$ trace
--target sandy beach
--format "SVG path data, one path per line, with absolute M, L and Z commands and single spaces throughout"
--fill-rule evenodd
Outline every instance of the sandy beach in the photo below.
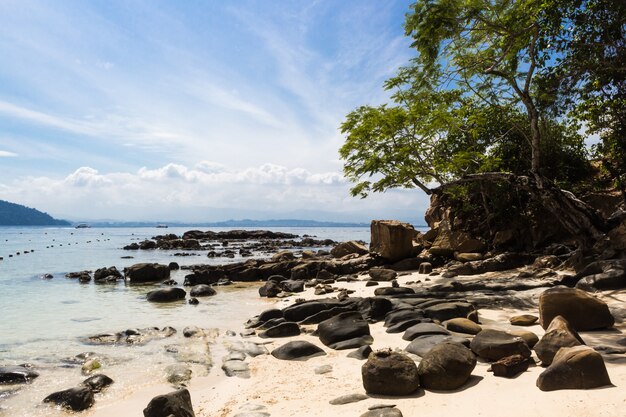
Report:
M 323 345 L 317 337 L 304 333 L 299 336 L 270 339 L 264 339 L 254 336 L 243 339 L 264 345 L 270 351 L 292 340 L 306 340 L 322 348 L 327 354 L 302 361 L 279 360 L 268 354 L 245 358 L 250 368 L 250 378 L 226 377 L 220 366 L 222 357 L 227 353 L 225 345 L 241 338 L 221 335 L 211 349 L 215 365 L 208 377 L 194 378 L 188 383 L 196 416 L 206 417 L 221 416 L 233 416 L 243 413 L 261 412 L 274 417 L 286 417 L 295 415 L 322 416 L 336 415 L 357 416 L 366 412 L 370 406 L 378 404 L 393 404 L 406 416 L 418 415 L 425 416 L 457 415 L 521 417 L 531 415 L 544 416 L 621 416 L 626 402 L 623 387 L 626 383 L 626 358 L 623 354 L 603 355 L 613 386 L 588 390 L 564 390 L 543 392 L 536 387 L 537 376 L 545 369 L 538 365 L 511 379 L 494 376 L 489 370 L 490 364 L 479 359 L 470 379 L 461 389 L 446 392 L 419 389 L 415 394 L 404 397 L 391 397 L 372 395 L 364 400 L 342 405 L 330 405 L 329 400 L 348 394 L 365 394 L 361 377 L 361 367 L 365 361 L 347 357 L 352 350 L 333 350 Z M 580 333 L 587 345 L 619 346 L 624 343 L 623 304 L 626 299 L 626 291 L 613 291 L 595 294 L 609 303 L 616 320 L 615 329 Z M 117 417 L 121 415 L 139 415 L 153 396 L 173 391 L 172 387 L 164 384 L 146 389 L 116 403 L 98 405 L 85 415 L 92 417 Z M 537 309 L 481 308 L 478 313 L 482 327 L 505 330 L 530 330 L 541 338 L 545 331 L 538 324 L 527 327 L 512 326 L 509 322 L 510 317 L 520 314 L 538 314 Z M 409 342 L 402 340 L 402 333 L 388 334 L 381 322 L 370 324 L 374 350 L 386 348 L 403 350 Z M 376 287 L 366 287 L 364 281 L 336 283 L 337 287 L 354 290 L 353 296 L 372 296 Z M 272 308 L 285 308 L 297 298 L 311 299 L 328 297 L 334 295 L 316 296 L 310 287 L 303 293 L 276 301 Z M 426 275 L 412 273 L 398 277 L 399 284 L 426 279 Z M 543 289 L 525 291 L 522 296 L 536 300 Z M 333 367 L 329 373 L 317 374 L 314 370 L 325 365 Z M 446 279 L 434 277 L 431 285 Z M 302 326 L 311 332 L 317 325 Z M 417 363 L 421 359 L 417 356 L 410 355 Z M 391 283 L 380 283 L 385 287 Z

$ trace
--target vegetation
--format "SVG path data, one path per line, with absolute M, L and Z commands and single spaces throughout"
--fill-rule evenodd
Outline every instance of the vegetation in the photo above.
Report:
M 626 73 L 624 39 L 626 34 L 625 3 L 608 0 L 578 0 L 567 2 L 556 0 L 421 0 L 414 3 L 406 17 L 405 30 L 417 55 L 384 84 L 392 102 L 378 106 L 361 106 L 349 114 L 340 128 L 347 140 L 340 150 L 346 176 L 355 183 L 351 194 L 363 196 L 395 187 L 418 188 L 429 194 L 468 179 L 474 181 L 510 179 L 508 175 L 529 176 L 528 180 L 512 182 L 532 195 L 536 205 L 542 206 L 555 216 L 570 233 L 586 235 L 592 240 L 598 238 L 604 225 L 587 206 L 560 187 L 575 190 L 591 186 L 592 158 L 600 158 L 611 178 L 624 189 L 626 174 Z M 580 132 L 600 133 L 602 141 L 590 152 Z
M 70 226 L 69 222 L 62 220 L 58 220 L 53 218 L 49 215 L 35 209 L 12 203 L 6 201 L 0 200 L 0 225 L 7 226 L 46 226 L 50 225 L 63 226 Z

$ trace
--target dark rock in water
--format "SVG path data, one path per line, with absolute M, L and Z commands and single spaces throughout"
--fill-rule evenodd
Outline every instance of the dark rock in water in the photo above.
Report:
M 208 285 L 204 284 L 198 284 L 200 285 L 193 286 L 190 291 L 190 295 L 193 297 L 210 296 L 212 296 L 216 294 L 216 292 L 214 288 Z
M 497 361 L 492 364 L 491 368 L 495 376 L 511 378 L 527 370 L 530 364 L 531 359 L 520 355 L 511 355 L 503 358 Z
M 427 389 L 442 390 L 454 390 L 459 388 L 467 382 L 477 362 L 476 357 L 471 350 L 460 344 L 448 343 L 442 343 L 432 348 L 428 353 L 423 356 L 418 368 L 418 372 L 421 386 Z
M 45 403 L 51 402 L 64 408 L 74 411 L 82 411 L 91 407 L 94 403 L 94 397 L 93 392 L 88 386 L 81 386 L 53 393 L 46 397 L 43 401 Z
M 555 287 L 547 290 L 542 293 L 539 299 L 540 324 L 545 330 L 556 316 L 562 316 L 569 322 L 572 327 L 578 331 L 583 331 L 607 328 L 613 327 L 614 319 L 609 310 L 607 304 L 597 298 L 590 295 L 582 290 L 562 287 Z
M 396 288 L 392 287 L 380 287 L 375 290 L 374 293 L 377 296 L 392 296 L 404 294 L 415 294 L 415 292 L 412 288 L 406 287 L 400 287 Z
M 72 272 L 65 274 L 66 279 L 67 278 L 74 279 L 91 279 L 90 275 L 90 271 L 81 271 L 77 272 Z
M 110 267 L 97 269 L 94 273 L 94 281 L 98 282 L 101 281 L 114 281 L 118 279 L 123 279 L 122 275 L 114 265 Z
M 168 280 L 165 281 L 161 283 L 163 284 L 161 285 L 174 286 L 178 285 L 178 282 L 172 279 Z
M 189 392 L 186 388 L 166 394 L 154 397 L 143 411 L 144 417 L 195 417 L 191 401 L 191 397 Z
M 320 339 L 325 345 L 335 349 L 338 343 L 365 336 L 370 336 L 370 330 L 368 324 L 359 313 L 347 312 L 349 313 L 343 313 L 320 323 L 317 328 L 317 333 Z
M 521 326 L 530 326 L 534 324 L 538 321 L 538 317 L 533 315 L 527 314 L 523 314 L 525 315 L 521 315 L 515 316 L 510 318 L 509 321 L 512 325 Z
M 188 326 L 183 329 L 183 335 L 185 338 L 196 337 L 200 337 L 204 335 L 204 334 L 203 330 L 196 326 Z
M 176 262 L 171 262 L 168 264 L 168 268 L 171 270 L 179 270 L 180 268 L 179 264 Z
M 460 317 L 463 318 L 467 318 L 469 314 L 476 310 L 472 304 L 463 302 L 447 302 L 433 305 L 424 309 L 424 312 L 427 317 L 441 321 L 441 322 Z
M 442 335 L 450 335 L 450 332 L 443 327 L 434 323 L 419 323 L 411 327 L 406 330 L 402 338 L 404 340 L 411 341 L 420 336 L 433 335 L 439 334 Z
M 194 270 L 193 273 L 186 275 L 183 284 L 186 286 L 193 286 L 203 284 L 207 285 L 211 285 L 217 283 L 221 279 L 225 279 L 225 274 L 223 270 L 219 269 L 204 269 L 200 270 Z
M 549 366 L 557 352 L 564 347 L 571 347 L 586 344 L 578 334 L 562 316 L 558 316 L 553 319 L 542 338 L 534 347 L 534 349 L 543 366 Z
M 18 365 L 16 366 L 0 366 L 0 384 L 8 384 L 29 383 L 40 375 L 28 367 L 23 365 Z
M 340 396 L 329 401 L 329 404 L 334 405 L 342 405 L 361 401 L 365 400 L 369 398 L 367 395 L 357 393 L 355 394 L 349 394 Z
M 181 288 L 174 287 L 172 288 L 168 288 L 156 290 L 152 291 L 147 294 L 147 300 L 151 302 L 170 302 L 177 301 L 185 299 L 186 295 L 186 291 Z
M 287 360 L 306 360 L 313 357 L 326 355 L 326 353 L 319 347 L 307 341 L 292 341 L 275 349 L 270 354 L 278 359 Z
M 94 392 L 99 392 L 110 385 L 114 382 L 111 378 L 103 374 L 97 374 L 88 378 L 81 383 L 90 388 Z
M 433 348 L 439 344 L 446 342 L 461 344 L 465 346 L 469 346 L 470 342 L 468 339 L 455 336 L 433 335 L 419 337 L 413 340 L 405 349 L 408 352 L 423 357 Z
M 193 298 L 190 298 L 188 302 L 189 302 L 189 304 L 193 305 L 197 305 L 199 304 L 199 300 L 197 298 L 191 297 Z
M 374 352 L 370 355 L 367 361 L 362 367 L 362 375 L 363 385 L 366 391 L 371 394 L 398 396 L 409 395 L 416 391 L 420 387 L 418 372 L 416 364 L 407 356 L 390 350 L 383 350 Z
M 356 359 L 360 360 L 364 360 L 367 359 L 372 352 L 372 348 L 368 345 L 365 345 L 360 347 L 354 351 L 348 354 L 347 357 Z
M 471 350 L 480 357 L 489 361 L 496 361 L 505 357 L 518 354 L 524 357 L 530 357 L 531 352 L 524 340 L 503 331 L 489 329 L 485 329 L 476 335 L 470 344 Z
M 543 391 L 550 391 L 564 389 L 590 389 L 610 385 L 612 385 L 603 360 L 601 355 L 592 348 L 586 346 L 562 347 L 557 353 L 553 360 L 552 364 L 543 372 L 539 376 L 537 382 L 537 387 Z
M 293 322 L 283 322 L 260 333 L 259 332 L 259 337 L 266 338 L 274 338 L 296 336 L 302 333 L 298 324 Z
M 387 269 L 378 267 L 370 268 L 369 275 L 372 279 L 376 281 L 391 281 L 397 277 L 397 272 L 391 269 Z
M 161 329 L 154 327 L 153 328 L 133 329 L 128 329 L 122 332 L 101 334 L 88 337 L 84 342 L 88 344 L 103 345 L 127 344 L 130 345 L 142 345 L 150 341 L 170 337 L 176 333 L 176 329 L 169 327 L 165 327 Z
M 132 283 L 140 283 L 160 281 L 168 279 L 170 275 L 170 270 L 168 266 L 156 263 L 138 263 L 140 264 L 135 264 L 125 269 L 125 277 Z
M 53 275 L 49 273 L 47 273 L 43 275 L 40 277 L 43 279 L 53 279 Z

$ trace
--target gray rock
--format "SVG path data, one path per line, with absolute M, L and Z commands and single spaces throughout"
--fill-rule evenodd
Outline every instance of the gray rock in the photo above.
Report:
M 234 360 L 227 360 L 222 365 L 222 369 L 228 377 L 235 377 L 246 378 L 244 379 L 250 378 L 250 371 L 248 365 L 244 361 Z
M 460 344 L 448 343 L 442 343 L 432 348 L 428 353 L 423 356 L 418 368 L 418 372 L 421 386 L 427 389 L 440 390 L 454 390 L 459 388 L 467 382 L 476 364 L 476 357 L 471 350 Z
M 29 383 L 40 375 L 28 367 L 23 365 L 16 366 L 0 366 L 0 384 L 6 384 Z
M 252 357 L 255 357 L 260 355 L 269 353 L 266 347 L 249 341 L 234 341 L 228 343 L 228 350 L 231 352 L 242 352 Z
M 485 329 L 476 335 L 470 344 L 471 350 L 480 357 L 489 361 L 496 361 L 505 357 L 519 354 L 524 357 L 530 357 L 531 353 L 529 348 L 524 340 L 503 331 L 489 329 Z
M 307 341 L 291 341 L 275 349 L 270 354 L 280 360 L 306 360 L 313 357 L 326 355 L 326 353 L 319 347 Z
M 418 337 L 423 336 L 440 334 L 438 335 L 450 335 L 450 332 L 443 327 L 434 323 L 419 323 L 407 329 L 402 337 L 403 340 L 411 341 Z
M 192 370 L 187 365 L 179 364 L 168 365 L 165 369 L 166 378 L 169 383 L 174 384 L 180 384 L 186 382 L 190 380 L 192 376 Z
M 390 408 L 387 407 L 383 408 L 379 408 L 367 411 L 359 417 L 403 417 L 403 415 L 399 409 L 395 408 Z
M 367 395 L 363 394 L 356 393 L 354 394 L 349 394 L 340 396 L 329 401 L 330 405 L 342 405 L 357 402 L 368 399 L 369 398 Z
M 326 364 L 328 365 L 323 365 L 318 367 L 314 369 L 315 374 L 319 374 L 318 375 L 329 373 L 332 372 L 333 368 L 332 365 L 330 365 Z
M 455 336 L 433 335 L 419 337 L 413 340 L 405 349 L 408 352 L 423 357 L 433 348 L 437 345 L 446 342 L 460 343 L 465 346 L 469 346 L 470 342 L 468 339 Z
M 363 319 L 359 313 L 353 313 L 349 312 L 340 314 L 330 319 L 324 321 L 319 324 L 317 328 L 317 333 L 320 339 L 323 344 L 337 350 L 337 346 L 342 346 L 345 350 L 345 345 L 339 345 L 339 343 L 366 336 L 371 337 L 368 323 Z M 363 346 L 361 345 L 355 347 Z
M 476 310 L 472 304 L 463 302 L 447 302 L 434 305 L 424 308 L 424 312 L 427 317 L 438 320 L 442 322 L 455 318 L 461 317 L 462 318 L 467 318 L 469 314 Z
M 91 407 L 94 403 L 94 395 L 92 390 L 87 386 L 80 386 L 78 387 L 72 388 L 65 390 L 56 392 L 49 395 L 43 400 L 44 404 L 50 402 L 72 411 L 82 411 Z
M 367 361 L 362 367 L 362 375 L 363 385 L 367 393 L 373 394 L 399 396 L 408 395 L 416 391 L 419 387 L 419 379 L 416 365 L 410 358 L 403 354 L 387 350 L 372 352 Z
M 264 331 L 258 334 L 259 337 L 264 338 L 275 338 L 288 337 L 300 335 L 301 331 L 299 325 L 293 322 L 283 322 Z
M 372 348 L 368 345 L 365 345 L 360 347 L 354 351 L 348 354 L 347 357 L 356 359 L 360 360 L 364 360 L 367 359 L 372 352 Z

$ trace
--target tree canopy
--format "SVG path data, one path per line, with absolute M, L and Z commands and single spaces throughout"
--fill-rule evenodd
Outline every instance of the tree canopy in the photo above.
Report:
M 623 130 L 626 125 L 624 114 L 624 49 L 624 7 L 611 0 L 578 0 L 571 2 L 552 0 L 422 0 L 414 3 L 406 17 L 405 30 L 417 55 L 383 86 L 390 92 L 390 103 L 378 106 L 362 106 L 349 113 L 340 128 L 347 140 L 340 150 L 346 176 L 355 183 L 352 193 L 361 196 L 395 187 L 418 187 L 428 193 L 432 186 L 447 183 L 467 174 L 491 171 L 506 171 L 518 174 L 532 174 L 540 186 L 545 178 L 568 185 L 588 174 L 588 156 L 578 122 L 583 122 L 593 132 L 601 131 L 605 138 L 598 149 L 618 172 L 626 172 L 625 167 L 615 163 L 625 148 Z M 599 10 L 608 16 L 606 23 L 591 16 Z M 606 56 L 612 59 L 608 69 L 602 65 Z M 608 116 L 602 113 L 608 102 L 611 108 Z M 596 46 L 590 50 L 585 46 L 590 43 Z M 572 110 L 580 115 L 574 118 Z

